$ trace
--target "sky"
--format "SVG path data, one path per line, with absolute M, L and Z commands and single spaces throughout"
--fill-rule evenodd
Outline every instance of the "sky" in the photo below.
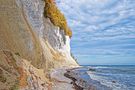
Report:
M 73 32 L 73 36 L 71 40 L 71 48 L 72 52 L 77 59 L 79 63 L 79 64 L 84 65 L 120 65 L 129 65 L 134 64 L 135 66 L 135 0 L 56 0 L 57 5 L 62 12 L 65 16 L 69 25 Z

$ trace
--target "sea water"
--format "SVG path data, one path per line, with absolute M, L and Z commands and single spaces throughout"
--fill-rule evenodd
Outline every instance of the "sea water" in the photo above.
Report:
M 93 66 L 88 66 L 86 67 L 90 69 L 87 72 L 91 79 L 92 79 L 96 81 L 101 82 L 99 83 L 110 88 L 113 90 L 135 90 L 135 66 L 133 65 L 95 65 Z

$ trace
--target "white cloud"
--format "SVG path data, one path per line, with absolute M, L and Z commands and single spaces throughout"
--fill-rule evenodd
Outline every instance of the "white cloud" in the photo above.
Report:
M 69 26 L 72 28 L 74 36 L 73 35 L 72 42 L 73 52 L 78 53 L 81 47 L 81 51 L 83 54 L 87 54 L 87 53 L 91 54 L 93 53 L 96 54 L 135 54 L 135 44 L 134 46 L 135 38 L 135 0 L 56 0 L 57 2 L 57 4 L 61 10 L 65 15 L 68 21 Z M 129 44 L 132 44 L 132 50 L 127 49 L 130 48 L 131 45 Z M 88 49 L 89 51 L 86 52 L 84 48 Z M 104 44 L 104 42 L 111 43 L 109 44 Z M 92 48 L 97 48 L 97 47 L 101 49 L 94 49 Z M 102 47 L 102 46 L 107 47 L 107 49 Z M 93 45 L 90 44 L 94 43 L 93 44 Z M 115 45 L 115 47 L 112 46 Z M 111 48 L 113 47 L 114 49 Z M 91 53 L 88 52 L 93 52 Z M 124 47 L 123 46 L 124 43 Z M 74 48 L 75 46 L 75 50 Z M 125 48 L 126 46 L 126 50 Z

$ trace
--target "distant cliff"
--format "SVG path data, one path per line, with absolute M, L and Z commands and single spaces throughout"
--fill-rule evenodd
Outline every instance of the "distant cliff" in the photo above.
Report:
M 70 47 L 70 38 L 72 35 L 72 33 L 67 24 L 66 20 L 64 16 L 58 9 L 55 4 L 53 0 L 0 0 L 0 89 L 7 90 L 13 90 L 22 89 L 33 90 L 32 88 L 39 88 L 34 90 L 40 90 L 45 89 L 44 82 L 49 83 L 48 76 L 48 72 L 53 69 L 56 68 L 64 67 L 79 66 L 71 56 Z M 35 82 L 34 79 L 38 79 L 36 78 L 39 77 L 41 78 Z M 41 83 L 40 85 L 38 84 Z

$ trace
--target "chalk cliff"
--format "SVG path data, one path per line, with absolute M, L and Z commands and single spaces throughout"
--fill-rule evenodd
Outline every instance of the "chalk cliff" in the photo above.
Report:
M 78 65 L 74 59 L 72 58 L 70 50 L 70 42 L 71 32 L 65 23 L 60 23 L 64 21 L 59 21 L 58 23 L 54 22 L 57 20 L 51 18 L 54 16 L 50 13 L 52 12 L 46 12 L 46 11 L 52 5 L 56 8 L 55 4 L 53 0 L 0 0 L 0 90 L 22 90 L 46 90 L 48 89 L 51 82 L 49 79 L 49 75 L 48 74 L 51 70 L 56 68 L 67 67 L 78 66 Z M 63 14 L 61 14 L 56 17 L 58 17 Z M 58 10 L 58 14 L 60 13 Z M 54 10 L 55 11 L 58 9 Z

